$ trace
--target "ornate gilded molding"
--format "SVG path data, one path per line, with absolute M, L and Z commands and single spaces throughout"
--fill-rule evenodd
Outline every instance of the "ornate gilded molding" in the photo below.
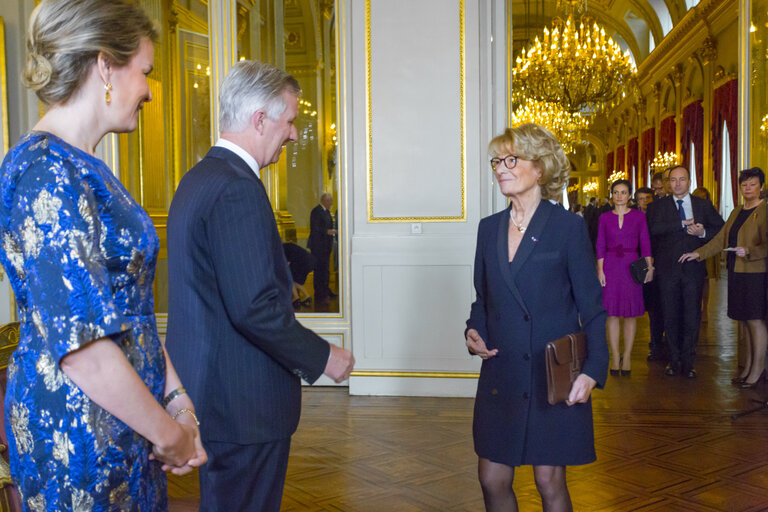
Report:
M 716 40 L 709 35 L 703 42 L 701 46 L 697 52 L 703 64 L 707 64 L 711 62 L 715 62 L 717 58 L 718 53 Z
M 652 69 L 668 57 L 669 53 L 678 46 L 681 41 L 697 33 L 696 25 L 701 24 L 705 25 L 709 34 L 708 21 L 718 8 L 728 9 L 738 11 L 737 7 L 729 0 L 701 0 L 698 5 L 689 10 L 686 14 L 658 44 L 650 54 L 638 67 L 638 76 L 649 76 Z
M 374 213 L 373 135 L 372 80 L 371 0 L 365 0 L 365 24 L 366 108 L 367 112 L 366 125 L 368 151 L 367 156 L 367 222 L 372 223 L 442 222 L 448 222 L 467 221 L 467 204 L 466 189 L 467 183 L 466 160 L 466 104 L 465 41 L 466 37 L 465 16 L 465 0 L 458 0 L 459 8 L 459 43 L 460 131 L 460 160 L 461 214 L 457 216 L 427 216 L 423 217 L 409 216 L 377 217 Z
M 682 82 L 684 74 L 684 70 L 682 64 L 677 64 L 672 67 L 672 71 L 670 72 L 669 77 L 673 83 L 675 87 L 679 88 Z

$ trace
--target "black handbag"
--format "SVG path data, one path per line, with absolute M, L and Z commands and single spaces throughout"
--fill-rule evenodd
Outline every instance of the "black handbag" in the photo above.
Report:
M 647 262 L 645 258 L 641 257 L 630 264 L 630 272 L 633 279 L 637 284 L 644 284 L 646 276 L 649 270 Z

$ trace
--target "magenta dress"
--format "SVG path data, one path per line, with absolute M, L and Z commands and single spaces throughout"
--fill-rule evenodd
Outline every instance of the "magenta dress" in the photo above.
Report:
M 603 266 L 606 281 L 606 285 L 603 289 L 603 305 L 609 316 L 624 317 L 635 317 L 642 316 L 645 310 L 641 285 L 635 283 L 630 274 L 630 264 L 640 257 L 651 257 L 650 241 L 645 214 L 638 210 L 630 210 L 624 215 L 623 224 L 619 229 L 619 216 L 612 211 L 608 211 L 600 216 L 596 249 L 598 259 L 604 259 Z

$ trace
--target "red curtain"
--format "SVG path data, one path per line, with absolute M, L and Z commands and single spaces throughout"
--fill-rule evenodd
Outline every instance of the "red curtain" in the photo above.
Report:
M 675 137 L 676 125 L 674 116 L 669 116 L 661 121 L 659 128 L 659 151 L 663 153 L 669 152 L 676 153 L 676 142 Z
M 712 113 L 712 121 L 711 130 L 712 134 L 713 168 L 715 175 L 715 180 L 719 183 L 722 170 L 722 162 L 723 122 L 727 127 L 729 134 L 729 143 L 731 171 L 731 179 L 734 204 L 737 204 L 738 191 L 737 180 L 738 169 L 737 150 L 738 92 L 736 79 L 728 82 L 714 91 Z
M 617 171 L 624 171 L 625 167 L 625 150 L 624 146 L 620 146 L 616 152 L 616 160 L 617 158 L 616 166 Z
M 638 143 L 638 138 L 636 137 L 628 140 L 627 151 L 627 166 L 628 174 L 630 177 L 634 175 L 635 179 L 632 187 L 636 190 L 644 180 L 640 175 L 637 168 L 638 164 L 639 148 Z
M 613 170 L 614 160 L 614 156 L 613 152 L 609 153 L 608 154 L 606 160 L 606 176 L 609 177 L 612 173 L 614 169 Z
M 697 184 L 703 184 L 703 111 L 702 102 L 700 100 L 690 104 L 683 109 L 681 145 L 682 165 L 694 172 L 697 179 Z M 694 146 L 695 155 L 695 169 L 690 169 L 690 146 L 692 142 Z
M 644 178 L 644 182 L 645 186 L 650 186 L 647 175 L 649 167 L 655 156 L 655 128 L 652 127 L 642 133 L 641 137 L 640 164 Z

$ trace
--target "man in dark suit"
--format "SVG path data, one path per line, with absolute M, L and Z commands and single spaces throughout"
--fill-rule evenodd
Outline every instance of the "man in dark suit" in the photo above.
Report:
M 310 233 L 307 243 L 308 248 L 316 259 L 314 282 L 315 302 L 322 302 L 336 296 L 329 288 L 329 275 L 330 257 L 336 232 L 334 228 L 334 220 L 331 214 L 332 196 L 328 193 L 322 193 L 319 204 L 313 209 L 310 216 Z
M 669 363 L 665 371 L 666 376 L 681 373 L 689 378 L 695 378 L 694 359 L 700 324 L 702 289 L 706 274 L 705 262 L 692 261 L 679 264 L 678 260 L 682 254 L 695 251 L 716 235 L 724 223 L 710 202 L 689 194 L 690 181 L 689 170 L 679 165 L 669 170 L 670 195 L 656 201 L 648 208 L 647 219 L 654 249 L 654 261 L 662 302 L 665 331 L 669 353 Z
M 298 425 L 301 403 L 300 377 L 312 384 L 322 373 L 339 382 L 347 379 L 355 361 L 349 352 L 328 343 L 296 321 L 291 303 L 291 279 L 269 199 L 259 177 L 259 169 L 278 161 L 283 145 L 297 136 L 293 123 L 298 111 L 299 84 L 292 76 L 269 65 L 243 60 L 233 67 L 221 86 L 220 101 L 220 138 L 207 155 L 182 178 L 174 198 L 168 216 L 169 318 L 166 346 L 199 414 L 201 437 L 209 456 L 208 464 L 200 468 L 201 511 L 279 511 L 291 438 Z
M 643 284 L 643 300 L 649 319 L 649 328 L 650 332 L 648 361 L 665 361 L 667 352 L 664 337 L 664 329 L 663 312 L 658 281 L 658 276 L 650 282 Z M 652 215 L 650 211 L 658 205 L 658 201 L 664 197 L 664 181 L 662 172 L 653 174 L 652 188 L 639 188 L 636 194 L 637 200 L 641 210 L 648 216 Z M 655 251 L 658 244 L 655 237 L 651 235 L 652 256 L 656 257 Z

